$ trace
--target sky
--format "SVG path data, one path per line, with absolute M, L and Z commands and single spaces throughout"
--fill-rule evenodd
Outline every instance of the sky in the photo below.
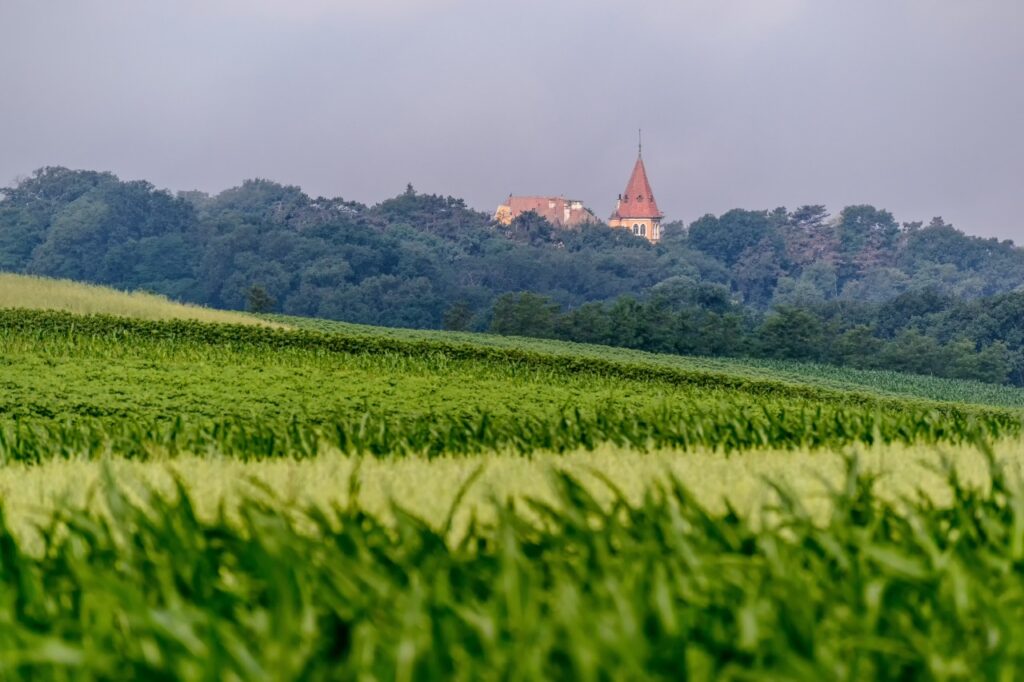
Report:
M 609 215 L 637 156 L 637 128 L 643 128 L 645 164 L 665 219 L 687 221 L 730 209 L 825 204 L 836 214 L 844 205 L 866 203 L 891 210 L 901 222 L 941 216 L 969 234 L 1024 240 L 1024 0 L 173 0 L 0 0 L 0 185 L 7 185 L 45 165 L 104 170 L 171 190 L 221 191 L 254 176 L 300 186 L 308 193 L 374 204 L 413 185 L 418 191 L 462 197 L 474 208 L 491 212 L 509 193 L 559 195 L 582 200 L 603 219 Z

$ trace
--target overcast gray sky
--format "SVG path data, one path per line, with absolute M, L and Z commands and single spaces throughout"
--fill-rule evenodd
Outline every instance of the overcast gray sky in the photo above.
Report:
M 644 156 L 657 200 L 669 219 L 690 219 L 735 207 L 762 208 L 824 202 L 834 211 L 855 202 L 890 208 L 903 222 L 940 215 L 968 233 L 1024 240 L 1024 0 L 164 0 L 0 0 L 0 185 L 47 164 L 105 170 L 174 190 L 195 188 L 215 192 L 256 176 L 299 185 L 310 193 L 373 203 L 401 192 L 409 181 L 422 191 L 455 195 L 488 212 L 509 194 L 561 194 L 581 199 L 605 218 L 626 181 L 636 153 L 636 128 L 644 128 Z

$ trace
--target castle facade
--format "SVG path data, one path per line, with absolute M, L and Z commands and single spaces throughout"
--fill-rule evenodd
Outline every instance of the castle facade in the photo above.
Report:
M 658 242 L 661 238 L 661 223 L 663 216 L 657 205 L 644 165 L 641 145 L 638 149 L 638 156 L 624 192 L 619 195 L 615 208 L 608 221 L 609 227 L 631 230 L 633 234 L 647 239 L 652 242 Z M 570 228 L 597 222 L 596 216 L 580 201 L 548 196 L 516 196 L 510 195 L 505 203 L 498 206 L 493 219 L 500 224 L 509 225 L 517 217 L 529 211 L 535 212 L 557 227 Z
M 510 195 L 505 203 L 498 206 L 493 219 L 500 224 L 507 225 L 520 215 L 529 211 L 533 211 L 557 227 L 573 228 L 585 224 L 598 222 L 597 217 L 578 200 L 566 199 L 562 197 L 532 196 L 516 196 Z
M 659 210 L 649 182 L 640 150 L 624 193 L 619 195 L 615 209 L 608 221 L 609 227 L 629 229 L 636 235 L 644 237 L 653 242 L 659 241 L 661 237 L 661 221 L 664 216 Z

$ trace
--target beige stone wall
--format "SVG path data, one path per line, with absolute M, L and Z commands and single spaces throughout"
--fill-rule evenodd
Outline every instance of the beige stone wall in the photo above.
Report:
M 498 206 L 493 219 L 500 224 L 505 225 L 510 225 L 513 219 L 510 205 L 503 204 Z
M 635 234 L 646 237 L 649 241 L 656 242 L 660 240 L 660 219 L 643 218 L 627 219 L 623 219 L 613 219 L 608 222 L 609 226 L 615 228 L 630 229 Z

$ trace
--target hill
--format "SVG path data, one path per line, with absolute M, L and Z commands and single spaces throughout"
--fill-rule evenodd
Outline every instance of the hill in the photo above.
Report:
M 600 224 L 564 231 L 529 213 L 503 227 L 457 198 L 421 194 L 412 189 L 372 207 L 339 198 L 310 197 L 297 188 L 256 179 L 213 196 L 195 192 L 173 195 L 144 182 L 125 182 L 108 173 L 48 167 L 0 192 L 0 270 L 92 282 L 127 290 L 146 290 L 218 309 L 242 309 L 254 290 L 265 291 L 264 306 L 285 314 L 399 327 L 485 331 L 627 347 L 665 353 L 810 361 L 864 369 L 882 369 L 1024 386 L 1024 293 L 1014 292 L 1024 276 L 1024 251 L 1010 242 L 970 237 L 942 221 L 899 223 L 889 211 L 866 205 L 845 207 L 832 217 L 822 206 L 729 211 L 687 224 L 669 223 L 658 245 Z
M 666 223 L 664 239 L 656 245 L 603 225 L 561 231 L 531 212 L 506 227 L 493 224 L 488 214 L 472 210 L 460 199 L 408 191 L 372 207 L 338 198 L 309 197 L 296 187 L 252 179 L 212 197 L 195 191 L 174 196 L 145 182 L 124 182 L 109 173 L 45 167 L 11 187 L 0 188 L 0 269 L 152 291 L 214 307 L 241 309 L 250 285 L 264 286 L 283 313 L 398 326 L 441 327 L 447 309 L 464 302 L 482 323 L 498 295 L 530 290 L 569 308 L 626 295 L 642 296 L 655 285 L 681 277 L 724 286 L 743 306 L 762 311 L 774 305 L 820 303 L 831 299 L 879 302 L 906 292 L 934 288 L 941 294 L 970 299 L 1013 291 L 1024 273 L 1024 252 L 1010 242 L 970 237 L 937 218 L 928 223 L 900 223 L 886 210 L 867 205 L 847 206 L 833 216 L 822 206 L 728 211 L 720 216 L 706 215 L 690 225 Z
M 777 381 L 815 386 L 842 391 L 864 391 L 885 396 L 919 398 L 929 400 L 1024 408 L 1024 389 L 970 380 L 953 379 L 902 372 L 848 368 L 816 363 L 766 359 L 687 356 L 557 340 L 479 333 L 392 328 L 282 315 L 264 316 L 295 328 L 370 337 L 381 336 L 394 339 L 416 341 L 459 342 L 496 348 L 519 349 L 560 356 L 647 365 L 747 379 Z
M 528 339 L 362 327 L 288 318 L 289 328 L 0 308 L 0 593 L 16 595 L 0 606 L 0 677 L 147 679 L 159 671 L 177 679 L 328 679 L 364 676 L 385 679 L 493 678 L 513 670 L 530 679 L 619 678 L 718 679 L 750 670 L 768 679 L 829 677 L 915 679 L 944 667 L 943 651 L 956 651 L 956 669 L 1012 668 L 1020 658 L 1019 604 L 1004 595 L 1022 594 L 1019 531 L 1024 495 L 999 466 L 1020 467 L 1021 410 L 981 404 L 985 388 L 919 378 L 897 387 L 872 372 L 831 378 L 815 366 L 726 363 Z
M 315 455 L 325 448 L 364 454 L 453 454 L 505 450 L 527 453 L 546 450 L 565 451 L 611 442 L 641 450 L 701 447 L 727 451 L 757 448 L 833 448 L 859 442 L 957 442 L 1019 431 L 1019 413 L 999 408 L 830 389 L 815 385 L 650 361 L 645 357 L 624 359 L 457 342 L 211 324 L 180 320 L 156 321 L 38 311 L 0 311 L 0 328 L 7 389 L 0 401 L 0 428 L 9 434 L 0 440 L 0 456 L 33 460 L 84 447 L 77 455 L 89 457 L 126 448 L 137 456 L 212 449 L 247 456 Z
M 151 320 L 184 319 L 215 323 L 255 325 L 260 326 L 281 326 L 243 313 L 211 309 L 198 305 L 175 302 L 162 295 L 143 292 L 125 292 L 106 287 L 70 281 L 0 272 L 0 308 L 14 308 L 65 311 L 78 314 L 104 314 Z
M 123 292 L 106 287 L 62 280 L 0 272 L 0 308 L 21 308 L 65 311 L 77 314 L 103 314 L 147 320 L 166 320 L 177 319 L 216 323 L 288 327 L 365 338 L 371 344 L 377 339 L 465 344 L 501 349 L 521 350 L 546 355 L 651 367 L 717 375 L 744 380 L 762 380 L 814 386 L 842 391 L 865 392 L 885 396 L 1008 407 L 1024 407 L 1024 390 L 1014 387 L 886 371 L 861 370 L 809 363 L 771 360 L 699 357 L 646 352 L 598 345 L 480 333 L 392 328 L 282 315 L 254 315 L 175 302 L 163 296 L 144 292 Z

